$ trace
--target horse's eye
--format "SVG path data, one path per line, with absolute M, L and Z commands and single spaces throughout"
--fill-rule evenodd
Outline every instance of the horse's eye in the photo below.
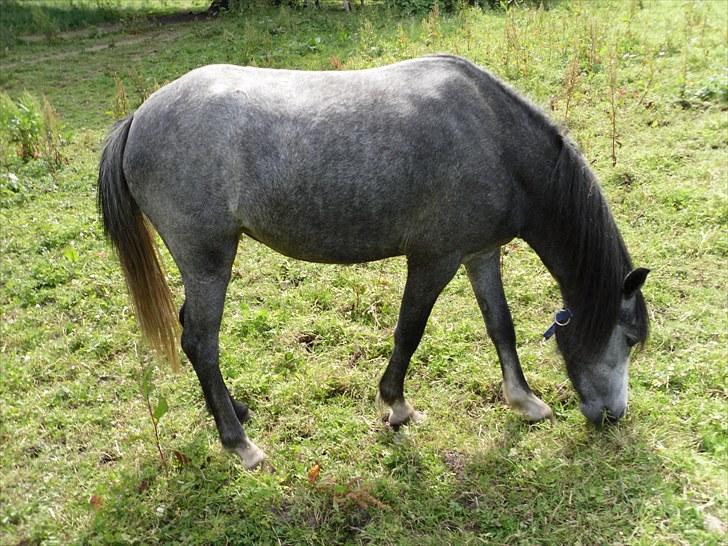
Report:
M 628 334 L 628 335 L 625 336 L 628 347 L 632 347 L 638 343 L 638 339 L 634 336 Z

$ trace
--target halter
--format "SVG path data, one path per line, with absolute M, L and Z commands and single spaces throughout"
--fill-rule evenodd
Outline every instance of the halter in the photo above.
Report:
M 544 333 L 543 336 L 544 340 L 550 339 L 555 333 L 557 327 L 564 327 L 568 325 L 571 321 L 573 315 L 572 311 L 568 308 L 562 308 L 556 312 L 554 318 L 554 322 L 550 326 Z

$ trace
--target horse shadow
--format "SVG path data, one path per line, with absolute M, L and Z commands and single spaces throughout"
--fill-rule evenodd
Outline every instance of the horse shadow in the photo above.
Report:
M 654 505 L 664 488 L 664 463 L 628 421 L 611 429 L 596 431 L 585 425 L 581 433 L 553 438 L 547 447 L 515 416 L 507 418 L 500 437 L 490 444 L 465 450 L 421 448 L 417 435 L 380 431 L 370 455 L 379 465 L 379 475 L 335 481 L 310 474 L 284 475 L 271 469 L 249 473 L 224 454 L 215 454 L 213 439 L 203 431 L 181 450 L 187 455 L 170 457 L 170 468 L 165 476 L 151 455 L 140 471 L 122 474 L 97 508 L 82 536 L 80 543 L 140 541 L 146 543 L 231 543 L 235 544 L 380 543 L 382 528 L 389 533 L 383 543 L 407 543 L 420 535 L 440 543 L 494 542 L 597 543 L 623 542 L 638 529 L 646 506 Z

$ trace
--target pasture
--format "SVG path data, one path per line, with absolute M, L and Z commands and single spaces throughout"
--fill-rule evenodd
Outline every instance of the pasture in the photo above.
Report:
M 75 2 L 76 14 L 54 14 L 58 3 L 49 1 L 3 3 L 0 61 L 0 461 L 0 544 L 585 544 L 725 544 L 728 519 L 728 389 L 726 299 L 728 140 L 728 11 L 722 2 L 550 1 L 545 9 L 529 2 L 506 9 L 433 10 L 413 17 L 376 3 L 346 14 L 336 2 L 317 9 L 256 7 L 208 20 L 164 25 L 146 22 L 144 14 L 203 8 L 208 2 Z M 459 54 L 492 71 L 527 96 L 567 129 L 597 173 L 635 264 L 653 270 L 643 290 L 652 322 L 651 339 L 631 361 L 629 413 L 618 425 L 600 431 L 587 424 L 555 346 L 540 339 L 562 301 L 555 282 L 526 243 L 516 239 L 505 246 L 502 269 L 524 371 L 534 391 L 554 410 L 555 420 L 529 425 L 504 404 L 498 362 L 464 271 L 460 270 L 438 300 L 408 374 L 406 394 L 428 419 L 395 432 L 382 423 L 375 405 L 376 385 L 388 359 L 406 273 L 403 258 L 352 266 L 310 264 L 286 258 L 247 238 L 240 242 L 221 330 L 221 368 L 232 393 L 250 405 L 253 417 L 245 430 L 270 456 L 268 467 L 250 472 L 222 449 L 195 375 L 185 358 L 179 375 L 154 358 L 141 342 L 118 262 L 104 239 L 95 208 L 99 153 L 108 127 L 159 87 L 194 68 L 211 62 L 333 71 L 371 67 L 434 52 Z M 182 302 L 181 280 L 169 254 L 161 250 L 177 306 Z M 97 5 L 111 6 L 103 18 L 93 13 Z

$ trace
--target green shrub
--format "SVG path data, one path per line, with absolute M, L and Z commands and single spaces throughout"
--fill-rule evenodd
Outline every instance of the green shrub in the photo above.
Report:
M 0 119 L 1 129 L 7 142 L 18 147 L 18 156 L 25 161 L 37 157 L 39 153 L 43 121 L 38 102 L 33 96 L 26 92 L 16 102 L 4 93 L 0 97 Z
M 385 4 L 394 11 L 405 14 L 422 14 L 430 12 L 434 9 L 437 3 L 438 8 L 448 12 L 453 11 L 463 3 L 456 0 L 385 0 Z
M 527 5 L 533 7 L 538 7 L 542 6 L 546 8 L 550 7 L 551 0 L 385 0 L 385 4 L 392 10 L 405 14 L 421 14 L 431 12 L 436 4 L 445 12 L 451 12 L 456 11 L 467 6 L 476 6 L 485 9 L 501 10 L 506 11 L 515 6 Z
M 65 140 L 56 111 L 45 97 L 40 101 L 30 93 L 24 92 L 16 101 L 5 93 L 0 93 L 0 143 L 2 147 L 0 154 L 0 161 L 6 164 L 12 161 L 13 157 L 12 151 L 14 147 L 16 156 L 25 163 L 33 159 L 45 159 L 49 171 L 54 172 L 65 162 L 61 152 L 61 148 Z

